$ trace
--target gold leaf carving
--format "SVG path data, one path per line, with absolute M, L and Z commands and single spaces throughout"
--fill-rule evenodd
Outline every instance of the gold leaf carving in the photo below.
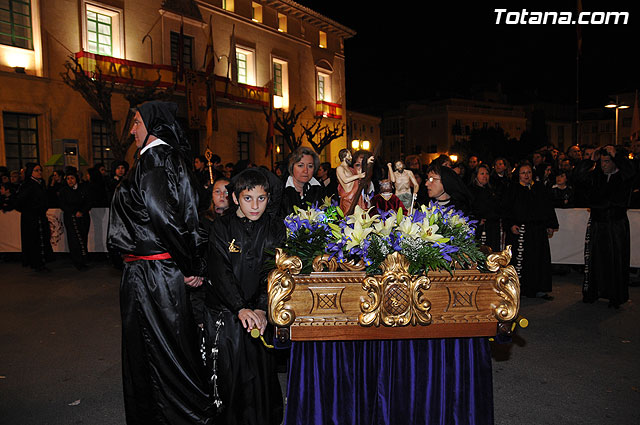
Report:
M 502 302 L 497 305 L 492 305 L 494 309 L 494 315 L 499 321 L 504 322 L 515 320 L 519 310 L 520 296 L 520 283 L 515 268 L 509 264 L 512 257 L 511 246 L 507 246 L 505 250 L 500 253 L 492 254 L 487 257 L 487 266 L 492 272 L 497 272 L 494 283 L 494 290 L 500 297 Z
M 269 301 L 268 312 L 270 321 L 277 326 L 284 327 L 291 325 L 295 319 L 295 313 L 291 307 L 287 303 L 291 298 L 291 294 L 295 288 L 295 282 L 293 275 L 299 274 L 302 269 L 302 263 L 299 257 L 293 256 L 289 256 L 279 247 L 276 251 L 276 268 L 269 273 L 268 280 L 268 287 Z
M 323 254 L 325 255 L 318 256 L 313 260 L 312 267 L 315 272 L 322 272 L 326 266 L 328 272 L 333 272 L 337 271 L 338 267 L 335 257 L 329 258 L 331 254 Z
M 392 327 L 413 324 L 428 325 L 431 321 L 430 309 L 431 305 L 430 301 L 426 298 L 425 293 L 430 287 L 430 282 L 427 276 L 413 276 L 408 273 L 409 262 L 404 255 L 396 252 L 387 257 L 381 265 L 383 276 L 368 276 L 363 283 L 363 288 L 370 298 L 361 302 L 361 313 L 359 317 L 359 323 L 364 326 L 377 326 L 381 324 Z

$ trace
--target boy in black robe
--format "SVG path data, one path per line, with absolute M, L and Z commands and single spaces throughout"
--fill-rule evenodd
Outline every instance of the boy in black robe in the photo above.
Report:
M 284 223 L 266 212 L 269 199 L 270 185 L 264 174 L 255 169 L 247 169 L 234 177 L 229 186 L 233 201 L 237 209 L 216 219 L 212 224 L 209 238 L 208 261 L 210 284 L 206 286 L 205 317 L 206 353 L 212 369 L 211 378 L 211 393 L 220 411 L 217 422 L 229 425 L 238 424 L 281 424 L 283 411 L 281 390 L 277 377 L 274 354 L 267 350 L 260 339 L 252 338 L 250 331 L 256 327 L 263 336 L 267 326 L 267 274 L 265 263 L 285 238 Z

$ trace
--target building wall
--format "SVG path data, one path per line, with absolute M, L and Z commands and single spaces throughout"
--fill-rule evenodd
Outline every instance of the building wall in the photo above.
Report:
M 353 148 L 352 144 L 354 140 L 363 141 L 369 141 L 370 145 L 369 149 L 371 152 L 375 152 L 382 140 L 380 129 L 381 118 L 376 116 L 352 111 L 347 111 L 347 140 L 351 143 L 350 147 Z
M 195 0 L 203 20 L 182 17 L 176 13 L 161 10 L 162 0 L 125 1 L 121 0 L 31 0 L 34 50 L 0 45 L 0 164 L 6 164 L 2 112 L 38 113 L 39 162 L 45 163 L 51 156 L 53 141 L 70 138 L 80 140 L 79 154 L 91 162 L 91 120 L 100 118 L 80 95 L 64 84 L 60 75 L 69 56 L 86 49 L 85 18 L 87 6 L 96 5 L 116 14 L 121 24 L 118 58 L 154 65 L 171 65 L 170 31 L 179 32 L 182 23 L 185 36 L 193 37 L 193 62 L 195 71 L 202 71 L 211 17 L 215 53 L 219 58 L 215 70 L 215 74 L 226 78 L 231 36 L 235 24 L 236 45 L 255 50 L 255 86 L 264 87 L 272 78 L 272 57 L 288 61 L 289 107 L 306 108 L 298 123 L 311 122 L 316 115 L 317 66 L 331 76 L 331 102 L 341 106 L 341 118 L 324 118 L 326 124 L 346 124 L 343 39 L 356 35 L 353 31 L 289 0 L 262 2 L 262 22 L 251 21 L 251 0 L 234 0 L 234 11 L 222 10 L 220 0 Z M 260 165 L 271 165 L 270 157 L 265 157 L 267 124 L 262 107 L 218 97 L 219 130 L 214 133 L 212 150 L 226 162 L 238 161 L 237 137 L 238 131 L 251 133 L 250 159 Z M 122 126 L 128 110 L 128 102 L 119 94 L 114 94 L 112 100 L 113 114 Z M 328 147 L 327 157 L 333 158 L 340 148 L 348 146 L 345 136 Z M 200 153 L 206 148 L 206 131 L 201 129 L 190 133 L 198 142 Z M 16 74 L 13 61 L 14 52 L 22 56 L 25 74 Z M 181 104 L 180 113 L 186 115 L 186 99 L 183 91 L 177 90 L 173 100 Z M 287 32 L 278 31 L 278 12 L 287 14 Z M 318 47 L 320 28 L 327 33 L 327 48 Z M 45 167 L 45 174 L 52 172 Z

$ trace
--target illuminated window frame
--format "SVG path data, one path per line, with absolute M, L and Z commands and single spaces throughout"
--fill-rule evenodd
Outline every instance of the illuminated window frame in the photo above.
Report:
M 91 10 L 87 10 L 86 22 L 87 24 L 87 49 L 89 52 L 107 56 L 111 56 L 113 52 L 113 27 L 112 23 L 113 19 L 111 16 Z
M 222 8 L 225 10 L 232 12 L 234 12 L 234 0 L 222 0 Z
M 263 9 L 261 5 L 255 2 L 252 2 L 252 15 L 251 17 L 254 22 L 262 23 L 263 19 L 262 13 Z
M 91 52 L 89 48 L 89 25 L 88 12 L 92 12 L 111 17 L 111 35 L 112 51 L 110 55 L 106 55 L 103 53 L 98 53 L 106 56 L 110 56 L 118 58 L 124 58 L 124 36 L 123 31 L 124 27 L 123 16 L 123 11 L 117 8 L 100 4 L 96 2 L 89 2 L 85 1 L 83 4 L 83 10 L 82 29 L 83 35 L 82 39 L 84 51 Z
M 278 20 L 278 31 L 286 33 L 288 30 L 288 26 L 287 15 L 280 13 L 277 14 Z
M 238 82 L 249 85 L 256 86 L 255 58 L 255 51 L 240 47 L 236 47 L 236 54 L 237 74 Z
M 317 75 L 317 100 L 319 101 L 332 102 L 331 91 L 331 74 L 318 70 Z
M 0 44 L 32 50 L 34 50 L 31 5 L 30 0 L 5 0 L 6 4 L 3 2 L 0 6 Z
M 327 36 L 326 32 L 322 31 L 319 31 L 319 47 L 322 48 L 327 48 Z
M 274 108 L 282 108 L 288 111 L 289 105 L 289 89 L 288 66 L 288 62 L 277 58 L 272 58 L 272 68 L 273 76 L 272 74 L 274 89 Z

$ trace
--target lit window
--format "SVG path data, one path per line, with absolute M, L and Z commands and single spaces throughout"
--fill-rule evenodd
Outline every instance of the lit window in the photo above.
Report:
M 253 51 L 237 47 L 236 48 L 236 52 L 237 74 L 238 82 L 250 85 L 256 85 L 255 64 L 255 52 Z
M 237 60 L 238 80 L 239 82 L 247 84 L 247 55 L 243 53 L 237 53 L 236 56 Z
M 113 51 L 112 23 L 112 19 L 110 16 L 88 10 L 87 11 L 87 29 L 88 51 L 96 54 L 111 56 Z
M 321 31 L 319 31 L 319 47 L 322 48 L 327 48 L 327 36 L 325 32 Z
M 122 26 L 122 14 L 119 10 L 100 7 L 93 4 L 85 3 L 85 19 L 83 23 L 84 31 L 83 44 L 84 42 L 84 50 L 93 53 L 106 56 L 121 57 L 124 49 L 122 43 L 123 37 L 121 33 Z
M 26 49 L 33 49 L 33 39 L 31 19 L 31 9 L 29 0 L 0 0 L 0 44 L 3 44 Z
M 252 2 L 252 20 L 255 22 L 262 22 L 262 6 L 256 2 Z
M 287 15 L 280 13 L 278 13 L 278 31 L 287 33 Z
M 27 162 L 39 162 L 38 132 L 37 119 L 37 115 L 3 112 L 4 135 L 6 158 L 6 166 L 11 170 L 18 170 L 24 167 Z
M 324 101 L 331 102 L 331 86 L 330 75 L 318 71 L 318 75 L 317 84 L 318 88 L 317 99 L 320 101 Z
M 222 8 L 225 10 L 232 12 L 234 11 L 234 0 L 222 0 Z
M 273 58 L 273 81 L 274 103 L 274 107 L 288 109 L 289 105 L 288 67 L 288 62 Z

